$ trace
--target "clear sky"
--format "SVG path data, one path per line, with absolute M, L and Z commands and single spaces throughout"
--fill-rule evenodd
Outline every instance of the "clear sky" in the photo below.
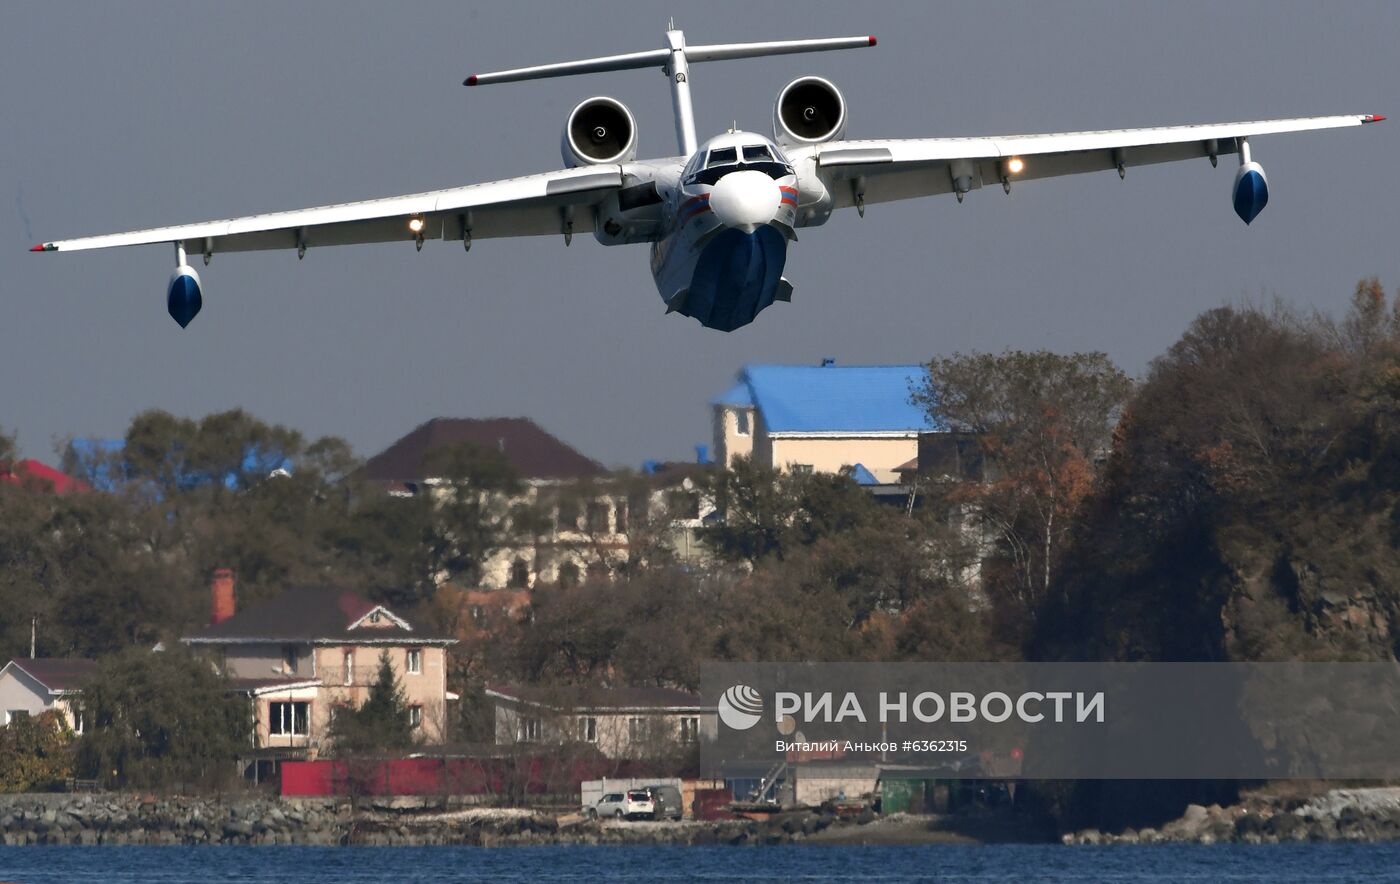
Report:
M 134 413 L 153 406 L 192 416 L 237 406 L 310 435 L 341 434 L 367 457 L 430 416 L 527 416 L 606 464 L 635 466 L 646 458 L 687 458 L 710 434 L 708 403 L 746 362 L 910 362 L 957 351 L 1015 348 L 1100 349 L 1137 374 L 1204 308 L 1274 295 L 1306 309 L 1341 310 L 1359 277 L 1375 274 L 1400 287 L 1400 3 L 1366 2 L 751 3 L 310 2 L 36 4 L 0 0 L 0 420 L 28 455 L 48 459 L 62 436 L 120 436 Z M 659 47 L 669 14 L 693 43 L 877 34 L 878 48 L 697 66 L 691 77 L 701 139 L 735 122 L 766 133 L 780 86 L 805 73 L 834 79 L 850 102 L 850 138 L 1046 132 L 1349 113 L 1395 114 L 1380 126 L 1254 139 L 1254 156 L 1269 172 L 1271 204 L 1249 228 L 1230 209 L 1231 159 L 1097 174 L 974 192 L 961 207 L 948 197 L 881 205 L 802 232 L 787 261 L 796 296 L 728 336 L 665 312 L 648 273 L 645 246 L 602 248 L 590 237 L 479 241 L 468 255 L 452 243 L 392 244 L 295 252 L 217 255 L 204 275 L 205 310 L 184 332 L 165 315 L 164 294 L 173 256 L 165 245 L 51 256 L 27 254 L 29 244 L 54 239 L 419 191 L 556 169 L 564 114 L 582 97 L 610 93 L 635 111 L 643 156 L 676 153 L 666 81 L 653 70 L 467 89 L 460 82 L 473 72 Z

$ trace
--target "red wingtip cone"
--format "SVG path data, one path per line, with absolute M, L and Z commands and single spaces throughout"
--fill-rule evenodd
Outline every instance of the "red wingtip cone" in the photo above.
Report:
M 465 80 L 464 85 L 469 86 L 476 86 L 478 77 L 476 75 L 471 75 Z
M 39 244 L 32 247 L 29 251 L 34 252 L 42 252 L 47 250 L 44 244 Z
M 1372 122 L 1383 121 L 1387 118 L 1383 115 L 1371 115 L 1370 119 Z
M 869 46 L 877 46 L 877 38 L 871 34 L 869 37 Z

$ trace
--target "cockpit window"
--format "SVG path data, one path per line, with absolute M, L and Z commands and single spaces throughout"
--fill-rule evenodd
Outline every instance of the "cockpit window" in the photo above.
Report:
M 709 152 L 705 167 L 686 178 L 685 185 L 701 184 L 713 186 L 724 175 L 734 171 L 747 170 L 759 171 L 776 180 L 794 174 L 791 166 L 777 159 L 766 144 L 742 146 L 743 160 L 739 160 L 739 148 L 733 147 L 715 148 Z
M 712 168 L 717 166 L 734 164 L 737 159 L 736 148 L 730 147 L 726 148 L 718 148 L 711 151 L 706 164 L 707 168 Z

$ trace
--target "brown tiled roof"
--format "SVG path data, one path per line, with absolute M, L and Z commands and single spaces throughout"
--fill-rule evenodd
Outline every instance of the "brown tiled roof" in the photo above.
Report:
M 699 695 L 680 690 L 654 687 L 630 687 L 608 688 L 580 686 L 555 688 L 535 686 L 507 685 L 487 685 L 487 691 L 506 698 L 558 709 L 606 711 L 628 709 L 713 709 L 715 704 L 708 703 Z
M 51 691 L 62 691 L 75 690 L 97 673 L 97 663 L 93 660 L 82 658 L 13 658 L 10 662 L 17 668 L 21 669 Z
M 528 418 L 459 419 L 436 418 L 421 425 L 366 462 L 364 473 L 370 479 L 388 482 L 418 482 L 436 477 L 428 474 L 425 464 L 430 454 L 440 449 L 468 442 L 487 450 L 500 450 L 522 479 L 576 479 L 602 475 L 606 472 L 602 466 L 542 429 Z
M 348 589 L 332 586 L 290 587 L 278 597 L 240 612 L 219 624 L 206 627 L 182 639 L 194 644 L 243 640 L 316 641 L 359 643 L 370 641 L 444 641 L 441 637 L 425 634 L 397 626 L 362 626 L 352 630 L 350 626 L 379 606 Z

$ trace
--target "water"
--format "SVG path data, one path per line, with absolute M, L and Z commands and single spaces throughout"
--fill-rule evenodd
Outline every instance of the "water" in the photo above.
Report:
M 0 880 L 42 884 L 50 882 L 144 882 L 232 881 L 289 884 L 376 882 L 442 882 L 488 880 L 501 882 L 652 881 L 818 881 L 837 879 L 885 882 L 928 881 L 969 882 L 1038 881 L 1153 882 L 1400 881 L 1400 844 L 1330 844 L 1067 847 L 1055 845 L 787 846 L 765 847 L 610 847 L 562 846 L 489 849 L 466 847 L 383 848 L 269 847 L 82 847 L 60 846 L 0 847 Z

